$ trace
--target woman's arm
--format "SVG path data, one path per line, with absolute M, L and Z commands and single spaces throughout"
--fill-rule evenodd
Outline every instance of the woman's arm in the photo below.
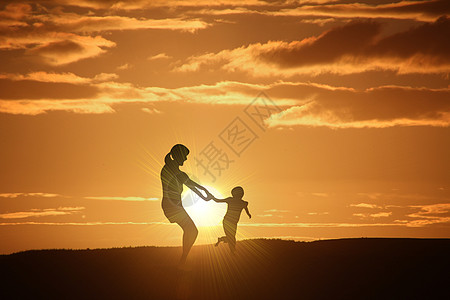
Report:
M 185 183 L 186 186 L 188 187 L 200 197 L 204 200 L 208 201 L 212 199 L 214 197 L 207 189 L 188 178 Z M 200 190 L 201 190 L 205 191 L 206 195 L 207 196 L 203 195 Z
M 189 177 L 185 184 L 190 188 L 194 187 L 201 190 L 206 191 L 204 192 L 209 193 L 209 191 L 205 188 L 192 180 Z

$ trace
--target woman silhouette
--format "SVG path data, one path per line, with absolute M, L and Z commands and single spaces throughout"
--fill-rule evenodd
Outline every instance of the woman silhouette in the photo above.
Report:
M 182 205 L 181 196 L 183 189 L 183 184 L 188 187 L 200 197 L 206 201 L 210 200 L 212 196 L 207 189 L 191 180 L 186 173 L 183 172 L 178 168 L 183 165 L 186 160 L 190 150 L 185 146 L 181 144 L 176 144 L 165 157 L 165 164 L 161 171 L 161 177 L 163 194 L 162 201 L 162 208 L 165 215 L 171 223 L 177 223 L 183 230 L 183 252 L 181 257 L 180 264 L 184 264 L 189 253 L 198 235 L 198 231 L 194 223 L 183 207 Z M 207 196 L 205 197 L 199 190 L 205 191 Z

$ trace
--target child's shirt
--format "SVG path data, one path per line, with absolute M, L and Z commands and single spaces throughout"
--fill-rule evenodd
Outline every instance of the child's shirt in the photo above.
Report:
M 228 204 L 228 208 L 226 214 L 224 218 L 224 221 L 236 223 L 239 221 L 242 210 L 248 206 L 248 202 L 247 201 L 239 200 L 235 200 L 235 199 L 231 197 L 224 200 Z

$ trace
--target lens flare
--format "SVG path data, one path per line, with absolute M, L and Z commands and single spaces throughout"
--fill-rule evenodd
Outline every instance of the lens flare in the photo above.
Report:
M 182 193 L 182 198 L 183 206 L 194 222 L 198 227 L 211 227 L 215 226 L 220 225 L 226 212 L 226 208 L 227 208 L 225 203 L 216 203 L 214 200 L 206 201 L 199 197 L 196 193 L 189 189 L 187 189 Z M 223 198 L 222 194 L 214 188 L 207 186 L 204 187 L 217 198 Z

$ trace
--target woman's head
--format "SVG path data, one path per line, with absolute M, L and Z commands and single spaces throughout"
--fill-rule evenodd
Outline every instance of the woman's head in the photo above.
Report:
M 176 144 L 171 148 L 170 152 L 166 155 L 165 159 L 165 163 L 168 164 L 172 162 L 174 162 L 180 166 L 182 166 L 187 159 L 187 155 L 190 153 L 189 149 L 185 146 L 181 144 Z
M 231 193 L 233 197 L 234 198 L 241 199 L 243 197 L 244 193 L 244 191 L 242 187 L 238 186 L 232 189 Z

